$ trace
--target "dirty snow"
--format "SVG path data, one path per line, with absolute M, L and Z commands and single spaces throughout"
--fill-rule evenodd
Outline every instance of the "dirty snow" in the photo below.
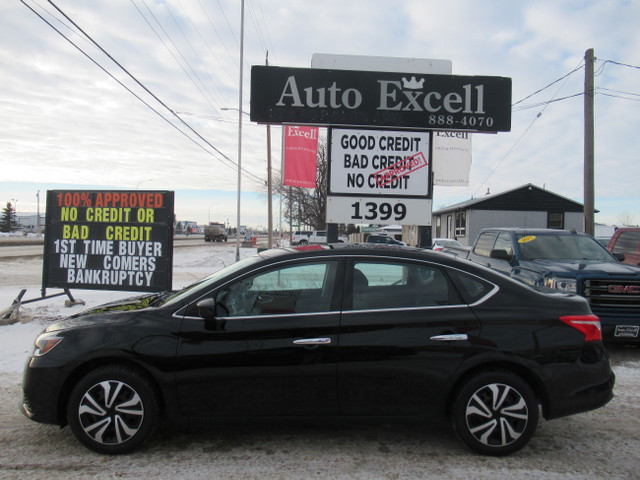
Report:
M 608 406 L 596 411 L 541 423 L 532 441 L 522 451 L 505 458 L 480 457 L 466 449 L 447 427 L 368 425 L 264 425 L 227 426 L 186 431 L 160 430 L 143 449 L 131 455 L 116 457 L 98 455 L 80 446 L 67 429 L 31 422 L 19 413 L 21 373 L 35 337 L 50 321 L 73 312 L 132 294 L 119 292 L 81 291 L 73 291 L 74 296 L 85 301 L 87 306 L 64 307 L 64 296 L 21 307 L 21 322 L 0 327 L 0 479 L 172 479 L 410 479 L 425 478 L 512 480 L 517 479 L 640 479 L 640 348 L 610 347 L 617 379 L 616 396 Z M 174 249 L 174 288 L 185 286 L 234 261 L 236 252 L 232 245 L 199 245 Z M 42 257 L 18 258 L 0 258 L 0 310 L 8 306 L 22 288 L 27 288 L 26 298 L 39 297 L 40 291 Z M 242 257 L 254 253 L 256 249 L 242 248 Z

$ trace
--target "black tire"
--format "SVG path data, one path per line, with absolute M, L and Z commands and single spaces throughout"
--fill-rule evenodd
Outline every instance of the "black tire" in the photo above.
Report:
M 78 440 L 89 449 L 104 454 L 121 454 L 133 451 L 149 438 L 155 429 L 159 415 L 158 397 L 153 386 L 142 373 L 124 366 L 112 365 L 98 368 L 84 376 L 72 390 L 67 407 L 67 420 L 72 431 Z
M 452 414 L 453 427 L 458 436 L 472 449 L 482 454 L 498 456 L 510 454 L 522 448 L 532 437 L 537 427 L 538 419 L 538 405 L 536 397 L 530 386 L 520 377 L 508 371 L 485 371 L 467 381 L 460 389 L 454 399 Z
M 306 240 L 300 240 L 299 244 L 300 246 L 304 246 L 308 244 L 308 241 Z

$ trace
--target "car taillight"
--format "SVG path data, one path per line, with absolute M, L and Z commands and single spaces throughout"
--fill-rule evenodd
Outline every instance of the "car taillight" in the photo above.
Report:
M 598 317 L 595 315 L 589 314 L 591 315 L 576 315 L 560 316 L 559 319 L 563 322 L 578 330 L 583 333 L 585 337 L 585 341 L 595 341 L 602 340 L 602 336 L 601 325 Z

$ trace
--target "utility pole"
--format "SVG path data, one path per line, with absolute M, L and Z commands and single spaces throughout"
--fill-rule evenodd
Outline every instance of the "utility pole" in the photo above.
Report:
M 242 110 L 243 88 L 243 68 L 244 56 L 243 52 L 244 46 L 244 0 L 241 1 L 241 28 L 239 70 L 239 88 L 238 111 L 238 161 L 237 184 L 237 213 L 236 252 L 235 258 L 236 262 L 240 260 L 240 243 L 241 203 L 241 181 L 242 149 Z
M 595 205 L 594 204 L 594 63 L 595 59 L 592 47 L 585 52 L 585 78 L 584 101 L 584 225 L 585 233 L 593 235 L 595 231 L 594 218 Z
M 273 248 L 273 218 L 272 195 L 272 171 L 271 148 L 271 136 L 270 123 L 266 125 L 267 133 L 267 173 L 268 217 L 268 249 Z M 268 58 L 268 50 L 267 52 L 265 62 L 267 66 L 269 65 Z

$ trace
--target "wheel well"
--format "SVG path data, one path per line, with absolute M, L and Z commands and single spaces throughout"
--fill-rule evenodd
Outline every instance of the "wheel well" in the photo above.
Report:
M 449 393 L 446 404 L 446 412 L 447 418 L 451 418 L 451 409 L 458 393 L 464 384 L 471 378 L 482 372 L 491 371 L 507 371 L 519 376 L 531 387 L 538 401 L 542 406 L 544 416 L 546 416 L 548 401 L 546 389 L 538 377 L 532 372 L 524 366 L 512 363 L 496 361 L 475 366 L 458 378 Z
M 164 410 L 165 403 L 161 389 L 153 376 L 144 368 L 137 363 L 131 360 L 119 358 L 103 357 L 104 358 L 94 359 L 81 365 L 70 374 L 61 389 L 59 397 L 57 416 L 59 425 L 64 427 L 67 423 L 66 413 L 67 411 L 67 406 L 71 392 L 80 379 L 90 372 L 101 367 L 111 365 L 118 365 L 134 371 L 139 375 L 145 378 L 153 387 L 159 402 L 161 411 Z

